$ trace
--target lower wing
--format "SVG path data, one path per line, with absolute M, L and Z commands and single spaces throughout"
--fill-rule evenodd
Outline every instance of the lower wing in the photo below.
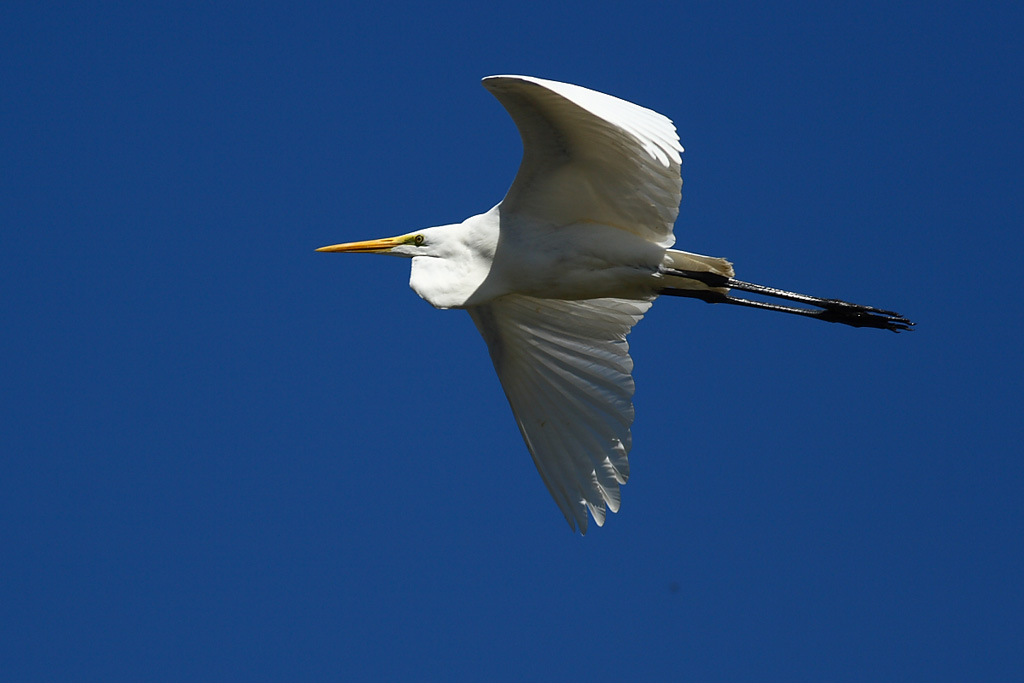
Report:
M 620 502 L 619 485 L 626 482 L 629 472 L 627 456 L 631 446 L 630 428 L 634 415 L 632 400 L 634 385 L 626 335 L 651 306 L 651 302 L 617 299 L 562 301 L 511 295 L 467 310 L 487 343 L 493 363 L 532 458 L 547 487 L 572 528 L 586 533 L 588 509 L 598 525 L 603 525 L 607 509 L 617 512 Z

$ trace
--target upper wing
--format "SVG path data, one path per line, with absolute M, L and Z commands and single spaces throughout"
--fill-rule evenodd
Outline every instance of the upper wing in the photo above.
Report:
M 630 427 L 634 417 L 632 365 L 625 336 L 650 306 L 650 302 L 616 299 L 565 301 L 510 295 L 480 306 L 467 309 L 484 339 L 524 439 L 545 484 L 571 526 L 586 533 L 588 508 L 599 526 L 603 525 L 606 507 L 617 512 L 620 501 L 619 484 L 625 484 L 629 473 L 627 456 L 631 446 Z
M 524 76 L 494 76 L 483 79 L 483 85 L 501 102 L 515 121 L 523 140 L 524 156 L 516 177 L 501 206 L 508 211 L 526 213 L 555 225 L 586 221 L 617 227 L 666 247 L 674 244 L 673 227 L 678 214 L 682 183 L 680 169 L 682 149 L 673 123 L 661 114 L 614 97 L 573 85 Z

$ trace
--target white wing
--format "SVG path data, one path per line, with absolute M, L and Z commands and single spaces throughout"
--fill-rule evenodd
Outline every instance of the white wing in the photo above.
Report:
M 619 484 L 625 484 L 629 473 L 627 456 L 631 446 L 630 428 L 634 414 L 632 403 L 634 385 L 626 335 L 650 306 L 650 302 L 615 299 L 564 301 L 510 295 L 484 305 L 467 309 L 489 347 L 490 354 L 523 437 L 544 482 L 572 528 L 586 532 L 588 508 L 599 526 L 603 525 L 606 507 L 615 513 L 620 503 Z
M 483 85 L 501 102 L 515 121 L 523 140 L 524 154 L 517 176 L 501 205 L 504 211 L 521 212 L 556 226 L 585 221 L 621 228 L 667 248 L 674 243 L 673 225 L 677 217 L 681 195 L 680 153 L 682 149 L 672 122 L 661 114 L 614 97 L 574 85 L 521 76 L 494 76 L 483 79 Z

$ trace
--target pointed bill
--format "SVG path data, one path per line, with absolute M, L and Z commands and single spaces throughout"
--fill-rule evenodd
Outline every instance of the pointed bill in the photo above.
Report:
M 387 253 L 397 246 L 407 243 L 409 240 L 409 235 L 393 237 L 371 240 L 345 243 L 321 247 L 315 250 L 319 252 L 375 253 Z

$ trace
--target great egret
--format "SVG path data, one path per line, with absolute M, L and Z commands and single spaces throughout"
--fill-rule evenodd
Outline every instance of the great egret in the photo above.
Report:
M 327 246 L 317 251 L 389 254 L 412 258 L 410 288 L 437 308 L 465 308 L 483 336 L 524 440 L 543 481 L 571 527 L 586 533 L 589 511 L 598 525 L 621 505 L 619 486 L 628 479 L 634 385 L 626 336 L 661 293 L 789 313 L 855 326 L 902 331 L 913 324 L 897 313 L 837 300 L 808 296 L 736 280 L 728 260 L 670 249 L 681 196 L 680 146 L 674 125 L 664 115 L 614 97 L 570 84 L 523 76 L 492 76 L 482 82 L 509 112 L 521 134 L 525 153 L 515 179 L 505 198 L 489 211 L 456 224 L 432 227 L 395 237 Z M 731 291 L 742 291 L 806 305 L 812 308 L 735 297 Z

